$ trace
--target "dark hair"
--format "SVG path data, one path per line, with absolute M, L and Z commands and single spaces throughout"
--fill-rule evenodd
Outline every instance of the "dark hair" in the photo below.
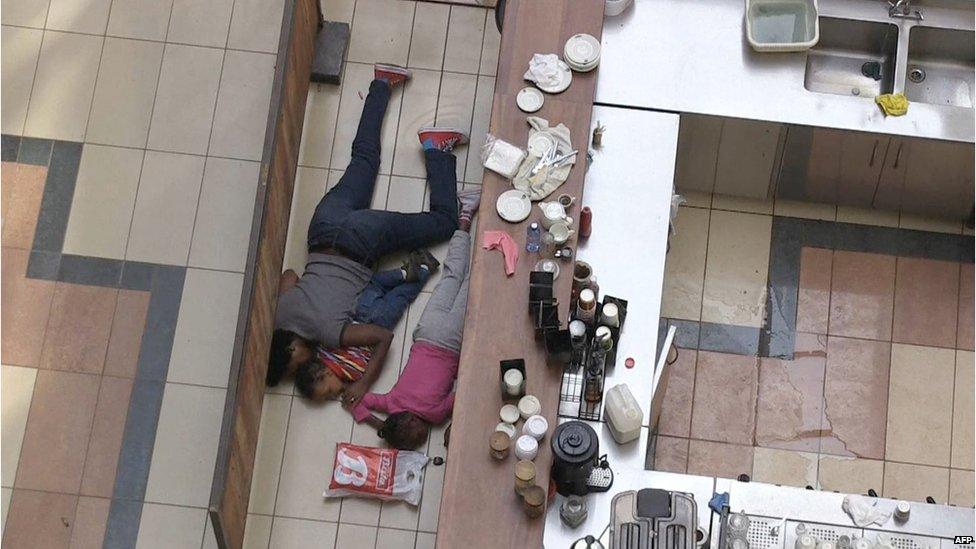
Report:
M 401 428 L 412 417 L 416 417 L 410 412 L 405 411 L 392 414 L 387 417 L 383 425 L 378 431 L 378 436 L 384 440 L 392 447 L 403 450 L 412 450 L 420 446 L 426 438 L 426 428 L 423 440 L 416 440 L 411 431 Z
M 320 378 L 325 366 L 318 362 L 314 361 L 310 361 L 303 364 L 298 367 L 295 375 L 295 388 L 304 397 L 310 399 L 314 399 L 314 388 L 317 382 Z
M 286 330 L 280 329 L 276 329 L 273 333 L 270 346 L 269 355 L 269 363 L 266 378 L 266 384 L 269 386 L 276 386 L 285 374 L 290 357 L 290 353 L 288 349 L 294 339 L 298 337 L 296 333 Z

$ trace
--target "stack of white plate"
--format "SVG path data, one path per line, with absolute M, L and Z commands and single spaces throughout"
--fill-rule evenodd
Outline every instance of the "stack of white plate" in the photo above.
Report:
M 594 37 L 588 34 L 576 34 L 567 41 L 564 47 L 564 59 L 567 65 L 573 70 L 579 72 L 587 72 L 593 70 L 599 63 L 601 48 L 600 42 Z

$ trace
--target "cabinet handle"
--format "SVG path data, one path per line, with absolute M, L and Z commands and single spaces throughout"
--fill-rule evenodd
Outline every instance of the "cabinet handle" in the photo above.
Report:
M 898 169 L 899 161 L 900 161 L 900 157 L 904 143 L 905 142 L 900 142 L 896 153 L 896 157 L 893 165 L 893 169 Z
M 877 149 L 879 144 L 879 140 L 877 139 L 876 139 L 873 146 L 871 158 L 870 157 L 869 167 L 873 167 L 875 161 Z

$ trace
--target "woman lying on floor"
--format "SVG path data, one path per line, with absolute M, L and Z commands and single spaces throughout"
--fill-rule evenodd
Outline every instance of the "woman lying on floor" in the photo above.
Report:
M 392 446 L 399 449 L 414 449 L 426 442 L 430 425 L 443 423 L 451 414 L 454 401 L 454 383 L 457 373 L 468 291 L 471 236 L 467 231 L 459 230 L 454 233 L 443 267 L 443 273 L 430 298 L 413 333 L 413 343 L 408 360 L 394 387 L 387 394 L 367 393 L 356 403 L 344 402 L 358 423 L 365 421 L 378 430 L 379 436 Z M 307 397 L 322 401 L 332 371 L 321 361 L 314 361 L 300 367 L 296 376 L 296 388 Z M 350 368 L 347 380 L 354 381 L 355 368 Z M 379 412 L 389 414 L 384 421 L 372 413 Z

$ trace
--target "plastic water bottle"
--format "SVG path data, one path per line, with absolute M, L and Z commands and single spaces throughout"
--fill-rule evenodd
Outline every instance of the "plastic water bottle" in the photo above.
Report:
M 530 253 L 538 253 L 541 247 L 541 230 L 537 222 L 532 222 L 527 229 L 526 251 Z

